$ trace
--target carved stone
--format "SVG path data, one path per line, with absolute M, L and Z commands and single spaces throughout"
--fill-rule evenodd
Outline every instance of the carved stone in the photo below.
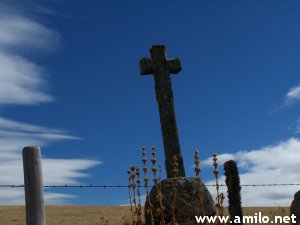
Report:
M 165 45 L 153 45 L 150 50 L 151 58 L 144 58 L 140 60 L 140 69 L 141 75 L 147 75 L 152 74 L 154 75 L 155 85 L 156 97 L 158 104 L 160 117 L 161 129 L 163 138 L 165 158 L 165 163 L 167 175 L 168 179 L 172 177 L 172 159 L 175 154 L 178 159 L 178 176 L 184 177 L 185 173 L 183 161 L 180 146 L 177 126 L 175 113 L 174 106 L 174 100 L 171 81 L 170 77 L 170 73 L 176 74 L 181 71 L 181 66 L 179 58 L 171 59 L 166 59 Z
M 172 206 L 174 198 L 176 195 L 175 208 L 175 212 L 176 222 L 181 225 L 193 224 L 197 224 L 195 216 L 212 216 L 216 214 L 216 211 L 213 199 L 211 195 L 204 184 L 200 181 L 198 184 L 194 178 L 179 177 L 173 186 L 173 178 L 163 179 L 157 186 L 161 185 L 162 200 L 162 204 L 165 208 L 164 212 L 164 216 L 165 224 L 168 224 L 171 220 L 173 213 Z M 152 205 L 153 206 L 152 211 L 153 218 L 156 225 L 160 225 L 161 217 L 157 212 L 157 208 L 160 208 L 160 203 L 158 197 L 158 190 L 156 185 L 151 190 L 149 194 L 149 198 Z M 145 210 L 145 220 L 147 225 L 151 225 L 151 214 L 146 212 L 149 208 L 149 203 L 146 199 Z

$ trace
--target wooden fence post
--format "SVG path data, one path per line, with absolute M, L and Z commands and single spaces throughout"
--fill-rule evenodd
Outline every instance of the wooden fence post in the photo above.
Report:
M 43 187 L 42 175 L 41 156 L 41 152 L 39 147 L 35 146 L 28 147 L 23 147 L 23 157 L 24 179 L 25 189 L 26 211 L 26 225 L 46 225 L 45 218 L 44 202 Z

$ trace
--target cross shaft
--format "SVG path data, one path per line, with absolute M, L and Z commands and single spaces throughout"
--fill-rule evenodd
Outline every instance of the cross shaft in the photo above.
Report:
M 178 167 L 178 177 L 184 177 L 185 173 L 182 155 L 180 146 L 177 126 L 175 113 L 174 106 L 174 100 L 171 81 L 170 77 L 170 73 L 175 74 L 179 73 L 182 70 L 180 61 L 178 58 L 170 59 L 166 59 L 165 45 L 153 45 L 150 50 L 151 58 L 144 58 L 140 60 L 140 69 L 141 75 L 147 75 L 154 74 L 156 97 L 158 104 L 160 117 L 161 129 L 163 138 L 165 158 L 165 163 L 167 175 L 168 179 L 172 177 L 172 160 L 174 155 L 178 156 L 177 157 Z

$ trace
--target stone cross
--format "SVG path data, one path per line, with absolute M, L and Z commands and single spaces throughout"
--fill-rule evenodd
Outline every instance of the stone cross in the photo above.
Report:
M 164 145 L 165 161 L 166 170 L 168 179 L 172 177 L 172 160 L 174 155 L 176 155 L 178 160 L 178 177 L 184 177 L 185 175 L 183 160 L 181 153 L 177 127 L 174 107 L 174 103 L 171 79 L 170 78 L 170 73 L 175 74 L 181 71 L 181 64 L 179 58 L 170 59 L 166 59 L 165 45 L 153 45 L 150 50 L 151 58 L 144 58 L 140 60 L 140 69 L 141 75 L 147 75 L 154 74 L 156 97 L 158 103 L 160 118 L 161 127 Z

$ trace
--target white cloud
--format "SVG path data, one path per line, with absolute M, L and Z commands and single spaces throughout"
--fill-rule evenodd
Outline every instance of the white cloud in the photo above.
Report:
M 288 104 L 298 101 L 300 101 L 300 85 L 298 86 L 296 86 L 290 89 L 286 95 L 286 103 Z
M 13 188 L 15 189 L 9 188 L 1 188 L 0 195 L 0 205 L 23 205 L 24 203 L 25 196 L 24 189 L 22 188 Z M 46 190 L 45 192 L 44 190 L 44 199 L 47 205 L 61 205 L 65 204 L 68 200 L 70 200 L 76 196 L 73 195 L 57 193 L 53 193 Z
M 82 171 L 100 164 L 101 162 L 95 160 L 67 159 L 46 159 L 44 160 L 43 161 L 43 165 L 45 177 L 44 181 L 45 185 L 69 184 L 76 184 L 78 183 L 77 178 L 80 178 L 89 176 L 88 174 L 80 172 Z M 59 174 L 59 176 L 56 175 Z
M 0 106 L 13 105 L 36 105 L 53 101 L 53 97 L 46 92 L 48 84 L 45 78 L 46 71 L 43 68 L 24 56 L 24 53 L 30 52 L 31 53 L 51 51 L 59 46 L 59 41 L 60 37 L 59 33 L 45 26 L 29 16 L 29 12 L 36 11 L 40 13 L 53 14 L 54 12 L 41 6 L 34 7 L 34 4 L 30 3 L 29 11 L 25 2 L 21 1 L 6 1 L 0 1 L 0 25 L 1 29 L 0 36 Z M 77 140 L 80 138 L 69 135 L 63 130 L 45 127 L 17 121 L 6 118 L 0 116 L 0 185 L 20 184 L 24 183 L 22 156 L 22 150 L 24 146 L 39 146 L 42 148 L 56 141 Z M 45 185 L 64 184 L 78 184 L 78 179 L 88 176 L 84 171 L 102 163 L 99 161 L 93 160 L 71 159 L 50 159 L 44 156 L 43 157 L 42 167 L 43 171 L 43 180 Z M 24 204 L 24 190 L 21 188 L 14 189 L 8 188 L 0 188 L 0 205 L 9 205 Z M 46 189 L 45 198 L 46 204 L 64 204 L 75 196 L 58 193 L 49 192 Z
M 19 56 L 13 56 L 6 53 L 0 52 L 0 104 L 14 104 L 29 105 L 36 104 L 53 101 L 53 97 L 43 92 L 43 90 L 46 85 L 46 81 L 42 77 L 42 69 L 34 63 L 27 60 Z
M 78 137 L 71 136 L 60 130 L 51 128 L 47 128 L 26 123 L 14 121 L 1 117 L 0 118 L 0 175 L 0 185 L 9 184 L 15 184 L 19 185 L 24 183 L 22 155 L 22 150 L 24 146 L 28 146 L 35 145 L 43 147 L 47 146 L 54 141 L 76 140 Z M 43 180 L 45 185 L 70 184 L 78 184 L 78 178 L 83 178 L 89 175 L 88 174 L 81 172 L 102 163 L 96 160 L 68 159 L 50 159 L 44 156 L 43 157 L 42 165 L 43 173 Z M 0 204 L 2 205 L 24 204 L 24 189 L 0 189 Z M 75 196 L 56 193 L 45 192 L 45 200 L 47 204 L 60 204 L 64 203 Z M 1 196 L 8 196 L 3 199 Z
M 19 15 L 9 14 L 3 13 L 0 17 L 0 25 L 1 29 L 0 38 L 0 46 L 2 50 L 10 50 L 18 48 L 45 50 L 50 50 L 54 47 L 59 44 L 60 35 L 53 30 L 27 17 Z
M 21 122 L 18 122 L 1 117 L 0 118 L 0 126 L 2 130 L 13 130 L 31 132 L 41 133 L 48 132 L 61 133 L 64 131 L 57 129 L 45 128 L 43 127 L 30 124 Z
M 291 105 L 299 101 L 300 101 L 300 85 L 290 88 L 285 96 L 285 100 L 284 103 L 279 109 L 283 107 Z
M 0 3 L 0 28 L 1 26 L 0 38 L 0 104 L 28 105 L 39 104 L 45 102 L 52 102 L 54 97 L 44 92 L 48 85 L 45 79 L 45 71 L 40 66 L 26 58 L 21 54 L 29 51 L 34 53 L 44 51 L 52 51 L 58 47 L 60 37 L 59 33 L 30 18 L 28 15 L 23 14 L 21 10 L 13 10 L 14 6 L 19 9 L 22 3 L 18 1 L 13 4 L 5 1 Z
M 47 205 L 62 205 L 66 204 L 66 200 L 71 199 L 75 197 L 74 195 L 66 194 L 57 193 L 53 193 L 46 191 L 45 194 L 44 199 Z M 16 205 L 15 203 L 14 205 Z
M 0 157 L 1 155 L 0 161 L 6 160 L 5 156 L 11 158 L 15 152 L 18 152 L 25 146 L 35 145 L 40 146 L 47 146 L 50 142 L 54 141 L 71 140 L 76 140 L 80 139 L 80 138 L 69 135 L 65 132 L 59 129 L 47 128 L 26 123 L 15 121 L 10 120 L 0 116 L 0 146 L 1 144 L 0 153 Z
M 257 150 L 241 151 L 234 154 L 223 154 L 218 156 L 219 164 L 223 165 L 228 159 L 232 159 L 236 161 L 238 165 L 240 173 L 241 184 L 268 184 L 281 183 L 285 184 L 300 183 L 299 164 L 300 166 L 300 139 L 294 138 L 289 139 L 271 146 L 267 146 Z M 242 187 L 242 202 L 243 206 L 290 206 L 294 193 L 299 190 L 299 186 L 276 186 L 274 187 Z M 220 175 L 220 183 L 226 184 L 224 175 Z M 203 165 L 211 165 L 211 159 L 208 159 L 203 162 Z M 224 194 L 228 193 L 226 187 L 220 187 Z M 214 188 L 208 187 L 213 195 L 215 192 Z M 215 184 L 214 180 L 210 180 L 207 184 Z
M 300 101 L 300 85 L 293 87 L 289 89 L 285 96 L 284 101 L 282 104 L 276 107 L 269 112 L 269 116 L 270 115 L 279 111 L 284 108 L 292 105 Z

